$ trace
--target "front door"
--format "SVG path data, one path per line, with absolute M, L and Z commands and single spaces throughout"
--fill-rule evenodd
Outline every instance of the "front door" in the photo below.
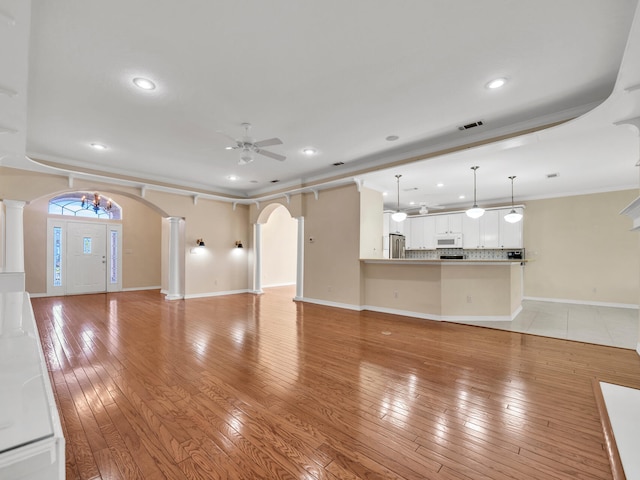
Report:
M 69 222 L 67 233 L 67 265 L 69 274 L 67 278 L 67 294 L 99 293 L 107 291 L 107 276 L 106 225 L 102 224 Z

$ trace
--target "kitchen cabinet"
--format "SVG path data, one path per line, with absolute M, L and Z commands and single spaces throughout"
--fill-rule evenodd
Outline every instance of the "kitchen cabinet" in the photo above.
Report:
M 408 219 L 407 228 L 405 228 L 405 234 L 407 245 L 406 249 L 435 249 L 435 217 L 431 216 L 420 216 L 418 217 L 411 217 Z
M 462 233 L 463 213 L 455 213 L 451 214 L 444 214 L 435 216 L 435 231 L 436 235 L 443 234 Z
M 499 244 L 501 248 L 509 249 L 514 248 L 520 249 L 524 247 L 523 240 L 523 228 L 524 218 L 516 223 L 510 223 L 504 220 L 504 216 L 510 212 L 511 208 L 499 210 L 500 231 Z M 519 207 L 514 208 L 518 213 L 523 214 L 523 208 Z
M 474 219 L 464 215 L 462 219 L 463 227 L 463 248 L 471 248 L 475 249 L 479 248 L 490 249 L 500 248 L 500 222 L 501 216 L 499 210 L 486 210 L 482 217 Z
M 406 249 L 419 249 L 424 242 L 424 226 L 423 217 L 409 217 L 406 222 L 408 227 L 405 232 L 406 242 Z

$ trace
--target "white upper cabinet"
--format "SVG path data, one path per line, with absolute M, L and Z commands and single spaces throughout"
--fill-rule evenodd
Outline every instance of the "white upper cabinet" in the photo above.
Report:
M 406 237 L 406 241 L 407 249 L 419 249 L 424 248 L 424 217 L 411 217 L 407 219 L 408 223 L 408 234 Z
M 511 211 L 511 208 L 500 210 L 500 231 L 499 248 L 517 248 L 519 249 L 524 247 L 523 238 L 523 228 L 524 218 L 516 223 L 510 223 L 504 220 L 504 216 Z M 519 207 L 514 208 L 518 213 L 523 214 L 523 208 Z
M 436 245 L 436 236 L 435 231 L 436 217 L 430 216 L 421 216 L 419 217 L 412 217 L 408 218 L 407 228 L 405 228 L 405 232 L 407 249 L 435 249 Z
M 452 214 L 436 215 L 435 228 L 437 235 L 441 234 L 460 233 L 464 230 L 462 229 L 463 217 L 463 213 L 454 213 Z
M 504 216 L 510 212 L 511 208 L 506 209 L 486 210 L 483 216 L 477 219 L 473 219 L 465 215 L 463 218 L 463 248 L 475 249 L 476 248 L 492 249 L 505 248 L 523 248 L 523 237 L 522 233 L 523 225 L 522 221 L 512 224 L 504 220 Z M 522 213 L 523 208 L 515 208 L 520 213 Z
M 424 217 L 424 235 L 425 247 L 423 248 L 430 249 L 436 249 L 436 217 L 432 216 Z
M 487 210 L 482 217 L 475 219 L 469 217 L 465 214 L 462 219 L 463 227 L 463 248 L 484 248 L 489 249 L 500 248 L 499 243 L 499 236 L 500 218 L 499 211 L 495 210 Z

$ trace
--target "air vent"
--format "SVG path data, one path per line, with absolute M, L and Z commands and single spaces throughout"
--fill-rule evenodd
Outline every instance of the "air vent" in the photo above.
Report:
M 341 162 L 336 162 L 331 165 L 335 166 L 339 166 L 344 165 L 344 162 L 343 162 L 339 161 Z
M 559 176 L 559 173 L 549 173 L 551 174 L 547 174 L 546 177 L 550 179 L 553 178 L 555 178 Z
M 409 188 L 403 189 L 404 192 L 415 191 L 416 191 L 420 188 L 416 187 L 413 187 Z
M 270 183 L 277 183 L 281 180 L 276 179 L 275 180 L 271 180 Z
M 478 121 L 476 122 L 475 122 L 458 127 L 458 129 L 462 131 L 480 126 L 484 125 L 482 121 Z

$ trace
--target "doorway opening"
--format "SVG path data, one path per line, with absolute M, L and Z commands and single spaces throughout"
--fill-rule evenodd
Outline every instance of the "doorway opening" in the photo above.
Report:
M 85 221 L 60 218 L 49 218 L 47 222 L 47 296 L 113 292 L 122 290 L 122 224 L 100 221 Z

